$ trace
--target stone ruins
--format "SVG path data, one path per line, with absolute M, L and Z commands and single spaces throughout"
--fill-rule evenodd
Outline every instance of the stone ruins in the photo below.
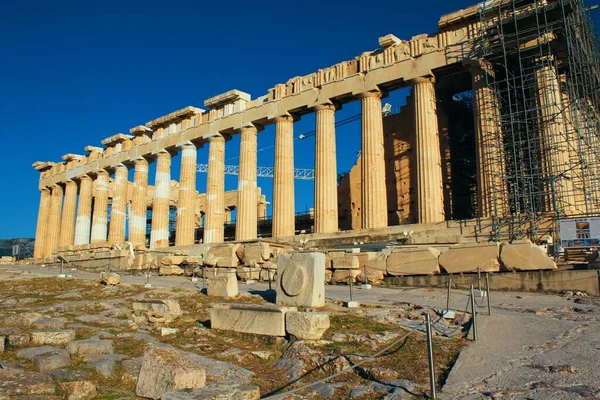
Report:
M 596 61 L 585 56 L 588 44 L 578 33 L 585 24 L 579 2 L 540 1 L 511 6 L 511 2 L 478 5 L 442 16 L 436 33 L 417 35 L 406 41 L 391 34 L 379 38 L 379 48 L 306 75 L 294 77 L 256 97 L 235 89 L 205 100 L 203 109 L 190 106 L 102 140 L 102 147 L 86 146 L 86 155 L 66 154 L 61 162 L 37 162 L 32 165 L 40 172 L 39 188 L 41 192 L 34 257 L 41 262 L 49 262 L 59 254 L 72 262 L 131 257 L 119 266 L 146 268 L 153 258 L 143 254 L 206 255 L 212 247 L 223 247 L 226 227 L 235 231 L 235 243 L 258 241 L 258 222 L 268 220 L 270 233 L 259 235 L 284 253 L 297 246 L 328 250 L 342 244 L 382 242 L 423 246 L 410 253 L 415 265 L 399 270 L 398 274 L 425 274 L 439 272 L 437 257 L 450 246 L 468 244 L 482 251 L 475 243 L 492 241 L 496 267 L 500 265 L 500 241 L 557 239 L 557 219 L 598 214 L 600 204 L 597 109 L 600 101 L 595 85 L 600 79 Z M 294 200 L 294 122 L 307 113 L 316 114 L 314 207 L 308 231 L 299 229 Z M 352 101 L 361 101 L 361 151 L 359 161 L 338 185 L 336 161 L 336 110 Z M 257 134 L 269 124 L 275 124 L 273 199 L 266 199 L 257 186 Z M 241 135 L 238 190 L 225 191 L 224 166 L 226 143 L 234 135 Z M 197 150 L 208 145 L 207 193 L 196 192 Z M 389 92 L 410 87 L 407 103 L 396 115 L 385 111 L 382 102 Z M 178 182 L 172 179 L 171 160 L 179 152 L 181 165 Z M 355 278 L 364 264 L 341 267 L 342 259 L 335 259 L 333 270 L 352 270 Z M 156 163 L 154 185 L 148 185 L 149 163 Z M 222 266 L 233 267 L 249 265 L 240 257 Z M 369 263 L 385 263 L 381 253 L 369 256 Z M 274 262 L 277 253 L 258 262 Z M 477 263 L 464 266 L 466 271 L 477 269 Z M 267 214 L 267 205 L 272 203 L 272 219 Z M 236 220 L 233 226 L 230 214 L 235 208 Z M 544 261 L 544 269 L 555 267 Z M 133 182 L 127 179 L 133 168 Z M 342 271 L 336 278 L 347 279 Z

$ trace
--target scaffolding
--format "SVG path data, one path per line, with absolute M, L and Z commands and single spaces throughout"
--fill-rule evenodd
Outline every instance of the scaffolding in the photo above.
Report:
M 537 240 L 546 235 L 555 237 L 558 218 L 599 215 L 600 206 L 600 116 L 600 70 L 597 38 L 589 12 L 581 0 L 514 0 L 510 1 L 487 1 L 479 5 L 478 13 L 480 34 L 474 40 L 471 57 L 484 66 L 481 76 L 490 92 L 490 97 L 480 102 L 481 121 L 483 134 L 479 150 L 485 153 L 483 168 L 491 174 L 490 187 L 482 188 L 490 193 L 492 222 L 491 238 L 497 240 L 527 238 Z

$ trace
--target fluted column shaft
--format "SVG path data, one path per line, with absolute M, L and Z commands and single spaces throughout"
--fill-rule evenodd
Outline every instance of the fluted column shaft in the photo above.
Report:
M 150 241 L 150 249 L 157 248 L 168 247 L 169 243 L 169 215 L 170 193 L 171 167 L 171 155 L 168 151 L 164 150 L 157 154 L 157 159 L 154 194 L 152 210 L 151 236 Z
M 91 237 L 91 244 L 101 243 L 106 242 L 107 238 L 108 222 L 108 208 L 109 186 L 109 176 L 108 172 L 104 170 L 99 170 L 97 174 L 94 191 L 94 206 L 92 222 Z
M 45 243 L 48 230 L 48 220 L 51 198 L 50 190 L 46 188 L 42 188 L 41 191 L 36 232 L 34 251 L 34 258 L 38 259 L 45 257 Z
M 384 143 L 381 97 L 381 92 L 365 92 L 360 95 L 362 112 L 362 140 L 361 153 L 362 205 L 361 216 L 363 228 L 379 228 L 387 226 L 387 194 L 386 189 Z
M 209 138 L 209 152 L 206 195 L 206 207 L 204 231 L 204 243 L 218 243 L 224 241 L 224 162 L 225 140 L 223 136 L 218 135 Z
M 502 216 L 507 210 L 507 189 L 503 178 L 505 174 L 505 164 L 503 154 L 503 145 L 500 118 L 500 108 L 499 101 L 486 81 L 486 71 L 474 65 L 471 69 L 474 111 L 476 160 L 477 181 L 478 216 L 483 217 Z
M 131 215 L 129 221 L 129 241 L 136 245 L 146 245 L 147 202 L 146 201 L 148 181 L 148 161 L 144 158 L 139 158 L 135 160 L 135 167 L 132 198 Z
M 238 182 L 238 199 L 236 215 L 236 241 L 257 239 L 257 221 L 258 217 L 257 198 L 257 129 L 253 126 L 249 126 L 241 128 L 240 135 L 240 158 Z
M 413 93 L 415 108 L 416 152 L 417 168 L 418 218 L 420 223 L 432 223 L 444 221 L 445 217 L 443 197 L 443 187 L 439 132 L 436 109 L 436 98 L 433 78 L 420 78 L 413 81 Z
M 125 227 L 127 200 L 128 178 L 128 169 L 123 165 L 118 165 L 115 169 L 115 177 L 113 183 L 113 195 L 108 240 L 112 244 L 120 244 L 125 242 Z
M 314 229 L 316 233 L 323 233 L 338 232 L 337 172 L 336 148 L 335 127 L 335 107 L 331 104 L 315 106 L 316 120 L 315 170 L 315 206 Z
M 76 210 L 77 200 L 77 185 L 75 181 L 70 180 L 66 182 L 65 194 L 62 215 L 61 227 L 59 243 L 59 247 L 69 246 L 74 244 Z
M 74 244 L 79 245 L 90 244 L 92 209 L 93 181 L 89 176 L 85 175 L 80 177 L 80 181 L 79 200 L 77 212 Z
M 48 219 L 48 225 L 44 249 L 44 257 L 48 257 L 51 256 L 52 251 L 58 248 L 61 228 L 61 219 L 63 200 L 63 187 L 56 185 L 51 187 L 51 196 Z
M 190 245 L 194 244 L 195 220 L 196 186 L 196 172 L 197 148 L 193 143 L 189 142 L 182 146 L 181 155 L 181 162 L 179 192 L 178 197 L 176 223 L 176 233 L 175 244 L 178 246 Z
M 293 117 L 289 116 L 276 117 L 275 152 L 274 169 L 272 237 L 294 236 L 295 232 L 294 170 L 293 124 Z
M 551 58 L 546 58 L 540 61 L 544 63 L 537 70 L 539 121 L 541 133 L 540 144 L 542 148 L 541 154 L 546 184 L 546 193 L 552 193 L 556 201 L 556 205 L 551 202 L 551 195 L 546 201 L 547 211 L 561 212 L 568 214 L 575 212 L 573 194 L 574 196 L 573 180 L 564 175 L 568 170 L 570 175 L 571 166 L 568 159 L 569 155 L 562 101 L 558 77 L 554 68 Z

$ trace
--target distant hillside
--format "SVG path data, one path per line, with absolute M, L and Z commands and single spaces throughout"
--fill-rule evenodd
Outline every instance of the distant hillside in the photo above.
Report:
M 14 242 L 15 244 L 18 240 L 21 243 L 22 247 L 21 253 L 23 257 L 31 257 L 33 252 L 34 242 L 34 238 L 19 238 L 17 239 L 0 239 L 0 256 L 8 256 L 12 255 L 12 248 Z

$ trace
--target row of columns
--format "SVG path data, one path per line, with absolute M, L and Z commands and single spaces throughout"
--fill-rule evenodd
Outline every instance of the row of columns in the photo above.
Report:
M 77 185 L 73 180 L 66 183 L 64 208 L 62 186 L 42 189 L 36 245 L 36 257 L 48 256 L 52 249 L 71 244 L 101 243 L 107 240 L 112 243 L 122 243 L 125 239 L 125 219 L 127 204 L 127 167 L 119 164 L 115 169 L 114 189 L 110 229 L 107 233 L 109 174 L 104 170 L 97 171 L 94 184 L 89 176 L 79 177 L 79 207 L 75 218 Z M 414 80 L 416 147 L 418 170 L 418 198 L 420 222 L 437 222 L 444 220 L 441 165 L 434 84 L 433 77 Z M 384 138 L 381 105 L 382 92 L 376 90 L 360 94 L 362 113 L 362 228 L 379 228 L 387 226 L 387 201 L 385 173 Z M 315 106 L 316 120 L 315 176 L 315 233 L 337 232 L 338 227 L 337 175 L 335 125 L 335 106 L 330 102 Z M 283 115 L 276 118 L 273 200 L 273 237 L 291 236 L 295 234 L 294 181 L 294 119 L 292 115 Z M 236 235 L 238 241 L 257 239 L 257 127 L 251 124 L 241 128 Z M 225 136 L 218 133 L 209 138 L 209 152 L 204 233 L 204 243 L 223 242 L 225 217 L 224 198 L 224 164 Z M 197 145 L 188 141 L 177 146 L 182 155 L 176 227 L 176 245 L 188 245 L 194 242 L 194 227 Z M 168 247 L 171 167 L 171 152 L 162 150 L 153 155 L 157 162 L 152 213 L 150 248 Z M 144 244 L 146 227 L 146 192 L 148 185 L 148 159 L 141 158 L 134 160 L 135 167 L 131 210 L 129 240 L 136 244 Z M 95 199 L 92 213 L 92 194 Z

